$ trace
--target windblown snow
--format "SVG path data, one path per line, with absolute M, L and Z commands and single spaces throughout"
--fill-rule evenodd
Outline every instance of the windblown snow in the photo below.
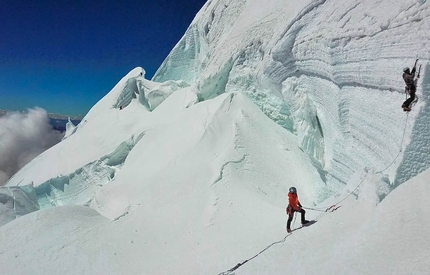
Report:
M 204 5 L 184 35 L 160 67 L 152 80 L 146 80 L 144 68 L 135 68 L 92 108 L 79 125 L 68 124 L 64 140 L 40 155 L 14 175 L 0 191 L 0 263 L 2 274 L 353 274 L 427 274 L 430 256 L 428 233 L 430 153 L 429 105 L 430 77 L 427 70 L 430 53 L 427 48 L 430 36 L 430 4 L 421 0 L 406 1 L 308 0 L 303 1 L 257 0 L 211 0 Z M 296 187 L 307 218 L 318 222 L 287 235 L 285 230 L 287 195 L 290 186 Z M 418 101 L 409 113 L 404 113 L 400 107 L 405 98 L 402 68 L 414 64 L 416 58 L 421 69 L 417 85 Z M 292 228 L 299 228 L 298 218 Z

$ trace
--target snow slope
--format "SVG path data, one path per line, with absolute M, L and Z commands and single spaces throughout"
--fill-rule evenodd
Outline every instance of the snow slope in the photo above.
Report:
M 267 0 L 263 6 L 258 0 L 213 0 L 207 2 L 150 82 L 142 68 L 135 68 L 92 108 L 79 125 L 70 127 L 63 141 L 42 154 L 14 175 L 0 193 L 0 265 L 4 274 L 233 274 L 376 274 L 426 273 L 429 244 L 425 237 L 430 225 L 424 218 L 429 210 L 426 199 L 430 161 L 428 92 L 430 84 L 427 67 L 429 53 L 424 46 L 429 37 L 429 4 L 425 1 L 293 1 Z M 285 229 L 287 193 L 290 186 L 297 186 L 301 203 L 308 208 L 307 217 L 318 221 L 287 236 Z M 418 102 L 408 115 L 399 108 L 404 99 L 401 70 L 406 64 L 411 66 L 417 57 L 423 66 L 418 84 Z M 323 212 L 333 204 L 334 212 Z

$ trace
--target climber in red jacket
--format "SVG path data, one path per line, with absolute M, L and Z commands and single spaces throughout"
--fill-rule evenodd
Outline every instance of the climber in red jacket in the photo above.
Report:
M 306 212 L 302 207 L 298 198 L 297 191 L 295 187 L 291 187 L 288 194 L 289 202 L 288 206 L 286 209 L 286 211 L 289 216 L 287 223 L 287 232 L 290 233 L 292 232 L 290 228 L 291 222 L 293 218 L 294 214 L 294 212 L 300 212 L 301 214 L 301 221 L 302 225 L 303 225 L 309 222 L 309 221 L 305 219 L 305 212 Z

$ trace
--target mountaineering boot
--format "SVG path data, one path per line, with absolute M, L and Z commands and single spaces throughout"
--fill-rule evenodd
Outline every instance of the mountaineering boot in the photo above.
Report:
M 310 222 L 307 220 L 303 220 L 302 223 L 302 225 L 304 225 Z
M 287 232 L 290 233 L 293 231 L 289 228 L 287 228 Z
M 403 107 L 403 111 L 408 112 L 412 110 L 408 107 Z

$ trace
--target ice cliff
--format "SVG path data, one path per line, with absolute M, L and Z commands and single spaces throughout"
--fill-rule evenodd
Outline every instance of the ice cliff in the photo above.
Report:
M 429 4 L 425 1 L 361 1 L 349 0 L 338 2 L 325 0 L 301 2 L 269 0 L 262 5 L 258 0 L 224 1 L 209 1 L 198 14 L 185 34 L 158 70 L 153 80 L 181 79 L 198 84 L 200 97 L 208 99 L 225 92 L 238 91 L 245 93 L 273 120 L 298 136 L 300 147 L 311 156 L 323 176 L 325 182 L 335 188 L 341 188 L 355 170 L 365 166 L 387 173 L 394 187 L 428 168 L 430 164 L 430 145 L 428 137 L 429 127 L 423 122 L 429 120 L 430 110 L 428 106 L 430 77 L 427 72 L 427 62 L 430 53 L 427 48 L 429 23 Z M 417 57 L 423 66 L 418 84 L 418 95 L 420 99 L 412 112 L 407 117 L 400 107 L 405 98 L 403 81 L 401 77 L 403 67 L 412 65 Z

